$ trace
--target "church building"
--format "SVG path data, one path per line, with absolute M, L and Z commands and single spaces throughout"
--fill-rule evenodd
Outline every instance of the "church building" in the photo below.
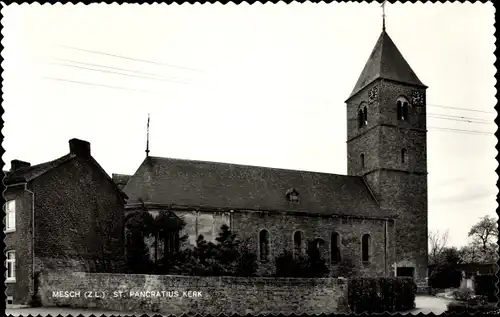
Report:
M 248 238 L 251 248 L 259 258 L 259 271 L 272 274 L 274 267 L 273 259 L 285 251 L 302 253 L 311 241 L 320 248 L 333 276 L 338 276 L 340 264 L 347 260 L 353 265 L 356 276 L 413 276 L 419 285 L 424 285 L 427 277 L 427 178 L 425 86 L 418 78 L 384 28 L 352 92 L 346 101 L 348 175 L 342 175 L 233 164 L 147 156 L 133 176 L 120 176 L 124 192 L 128 197 L 125 215 L 146 209 L 154 215 L 162 210 L 172 212 L 185 220 L 190 242 L 194 244 L 197 236 L 201 234 L 208 240 L 215 239 L 222 224 L 226 224 L 242 239 Z

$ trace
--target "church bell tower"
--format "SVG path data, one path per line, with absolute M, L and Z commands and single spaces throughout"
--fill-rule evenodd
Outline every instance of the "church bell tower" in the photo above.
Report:
M 391 210 L 397 215 L 395 222 L 395 244 L 396 262 L 391 264 L 391 271 L 396 276 L 413 276 L 418 284 L 424 284 L 427 276 L 427 257 L 428 253 L 427 230 L 428 221 L 426 127 L 426 87 L 419 79 L 404 58 L 386 31 L 385 26 L 351 94 L 347 100 L 347 135 L 348 175 L 363 176 L 379 203 L 382 209 Z

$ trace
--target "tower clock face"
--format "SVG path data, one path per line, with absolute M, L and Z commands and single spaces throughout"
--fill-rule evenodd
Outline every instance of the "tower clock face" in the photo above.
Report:
M 368 93 L 368 100 L 370 104 L 376 101 L 378 97 L 378 87 L 376 86 L 370 89 Z
M 424 97 L 424 93 L 420 91 L 414 90 L 412 96 L 412 104 L 416 106 L 423 106 L 425 102 Z

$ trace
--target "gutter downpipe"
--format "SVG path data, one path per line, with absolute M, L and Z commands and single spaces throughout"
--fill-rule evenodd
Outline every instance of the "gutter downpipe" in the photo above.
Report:
M 25 183 L 25 191 L 32 194 L 32 287 L 33 297 L 35 294 L 36 296 L 34 287 L 35 285 L 35 193 L 27 188 L 27 183 Z

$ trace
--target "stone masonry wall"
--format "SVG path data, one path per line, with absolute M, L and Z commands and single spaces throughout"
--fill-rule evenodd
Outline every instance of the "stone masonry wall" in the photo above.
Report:
M 323 255 L 330 268 L 330 276 L 338 276 L 339 263 L 331 263 L 331 237 L 334 232 L 338 233 L 340 237 L 340 248 L 341 258 L 351 260 L 354 266 L 353 274 L 360 276 L 384 276 L 389 273 L 388 265 L 392 262 L 394 250 L 391 246 L 394 238 L 392 230 L 388 230 L 387 242 L 385 238 L 385 219 L 368 219 L 346 218 L 328 216 L 298 215 L 294 216 L 289 214 L 266 212 L 234 212 L 233 217 L 233 224 L 231 229 L 242 239 L 248 239 L 250 249 L 259 256 L 259 232 L 265 228 L 269 233 L 270 251 L 269 262 L 259 262 L 259 273 L 263 275 L 273 275 L 275 270 L 275 258 L 285 251 L 294 252 L 294 246 L 293 236 L 296 231 L 302 231 L 304 240 L 309 241 L 319 238 L 324 241 Z M 370 253 L 370 262 L 362 262 L 361 253 L 361 239 L 364 234 L 369 234 L 371 238 Z M 387 260 L 385 250 L 387 245 Z M 393 221 L 388 221 L 391 226 Z
M 334 278 L 318 279 L 269 278 L 255 277 L 250 278 L 234 277 L 205 277 L 183 276 L 81 273 L 66 273 L 46 272 L 41 277 L 40 297 L 44 306 L 68 306 L 78 308 L 89 307 L 132 312 L 140 314 L 151 312 L 180 315 L 184 313 L 191 314 L 229 314 L 286 313 L 306 314 L 321 313 L 348 313 L 347 296 L 347 280 Z M 161 296 L 152 296 L 151 291 L 158 292 Z

